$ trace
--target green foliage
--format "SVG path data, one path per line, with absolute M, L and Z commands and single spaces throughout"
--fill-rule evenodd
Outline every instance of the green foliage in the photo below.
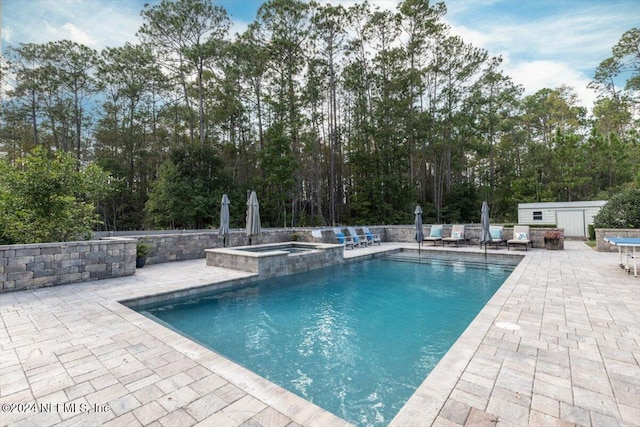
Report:
M 636 27 L 625 32 L 617 43 L 613 46 L 612 51 L 613 55 L 601 62 L 590 85 L 604 95 L 615 95 L 612 97 L 617 98 L 616 93 L 618 90 L 615 85 L 616 77 L 623 76 L 627 78 L 625 88 L 630 93 L 626 94 L 631 97 L 640 90 L 640 52 L 637 47 L 640 43 L 640 28 Z
M 445 201 L 442 216 L 443 222 L 448 223 L 466 223 L 479 222 L 480 216 L 480 209 L 482 202 L 479 198 L 476 188 L 472 184 L 466 183 L 464 184 L 457 184 L 453 186 Z
M 5 243 L 30 243 L 53 242 L 86 239 L 90 237 L 93 227 L 99 223 L 99 219 L 95 211 L 94 202 L 109 192 L 109 175 L 93 164 L 78 170 L 78 164 L 72 155 L 60 152 L 53 154 L 40 147 L 34 150 L 14 166 L 4 160 L 0 161 L 0 235 L 0 240 Z
M 501 68 L 501 60 L 453 35 L 445 23 L 446 5 L 428 0 L 403 0 L 395 11 L 378 9 L 365 2 L 336 7 L 303 0 L 271 0 L 263 4 L 245 33 L 231 40 L 227 11 L 208 0 L 162 0 L 143 7 L 137 43 L 97 51 L 66 41 L 7 48 L 8 68 L 2 75 L 16 79 L 0 111 L 0 150 L 14 163 L 36 146 L 74 153 L 81 162 L 94 161 L 113 176 L 112 186 L 120 190 L 99 201 L 98 210 L 107 230 L 138 229 L 142 227 L 217 227 L 221 193 L 229 194 L 232 226 L 243 226 L 246 191 L 255 187 L 260 197 L 262 221 L 265 226 L 411 223 L 416 203 L 421 205 L 429 222 L 478 222 L 481 200 L 489 201 L 493 220 L 517 222 L 517 203 L 599 199 L 640 180 L 640 140 L 637 117 L 633 115 L 640 85 L 637 27 L 626 32 L 597 70 L 593 84 L 600 96 L 591 116 L 579 105 L 574 90 L 568 87 L 544 88 L 528 97 Z M 11 239 L 6 219 L 0 225 L 4 241 Z M 2 188 L 3 206 L 8 206 L 8 188 Z M 625 90 L 613 82 L 627 77 Z M 86 108 L 96 102 L 101 108 Z
M 158 5 L 145 4 L 141 14 L 145 21 L 139 31 L 139 37 L 153 47 L 161 61 L 166 65 L 165 70 L 181 85 L 185 104 L 189 107 L 194 100 L 197 104 L 197 116 L 193 109 L 187 117 L 191 144 L 195 142 L 195 117 L 197 121 L 200 145 L 204 146 L 206 140 L 205 121 L 205 87 L 204 79 L 206 62 L 221 60 L 223 39 L 228 32 L 230 21 L 225 9 L 206 0 L 162 0 Z M 187 90 L 188 82 L 195 76 L 196 84 L 189 88 L 197 95 L 191 99 Z
M 143 242 L 138 242 L 136 246 L 136 258 L 144 258 L 149 254 L 151 247 L 149 244 L 141 243 Z
M 260 162 L 263 173 L 263 177 L 259 180 L 263 188 L 260 210 L 265 219 L 261 222 L 265 226 L 279 226 L 284 224 L 287 206 L 292 200 L 295 187 L 295 173 L 297 172 L 296 163 L 289 140 L 285 134 L 283 124 L 276 124 L 267 130 L 265 137 L 265 144 L 260 156 Z
M 599 212 L 594 218 L 594 224 L 596 228 L 640 228 L 640 188 L 629 188 L 612 196 Z
M 145 207 L 147 224 L 151 227 L 162 228 L 204 228 L 219 222 L 220 199 L 225 190 L 230 184 L 230 180 L 223 170 L 223 164 L 214 148 L 209 146 L 201 147 L 197 144 L 171 150 L 168 161 L 161 166 L 158 178 L 154 184 Z

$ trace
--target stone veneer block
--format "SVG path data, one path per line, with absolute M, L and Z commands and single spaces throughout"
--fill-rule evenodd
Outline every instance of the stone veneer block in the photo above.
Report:
M 107 278 L 118 277 L 135 274 L 135 254 L 136 240 L 124 238 L 107 238 L 103 240 L 96 240 L 76 242 L 52 243 L 0 246 L 0 292 L 17 290 Z
M 306 271 L 336 264 L 343 260 L 344 246 L 335 244 L 292 242 L 261 245 L 261 251 L 254 251 L 257 246 L 245 246 L 230 248 L 206 249 L 206 264 L 210 266 L 216 266 L 256 273 L 262 278 L 272 277 Z M 305 251 L 289 253 L 288 248 L 300 249 Z M 273 250 L 263 250 L 269 248 Z

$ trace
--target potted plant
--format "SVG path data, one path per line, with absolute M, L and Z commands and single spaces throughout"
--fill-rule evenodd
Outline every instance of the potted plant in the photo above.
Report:
M 148 254 L 150 250 L 150 245 L 140 242 L 138 242 L 136 248 L 136 268 L 143 268 L 146 262 L 146 257 Z
M 560 249 L 560 242 L 563 237 L 563 232 L 559 230 L 549 230 L 544 232 L 543 236 L 544 238 L 545 248 L 551 250 L 556 250 Z

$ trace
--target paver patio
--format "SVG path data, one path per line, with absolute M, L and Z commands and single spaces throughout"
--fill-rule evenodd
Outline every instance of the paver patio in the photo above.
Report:
M 132 276 L 0 295 L 0 425 L 46 425 L 285 426 L 340 426 L 348 423 L 128 308 L 117 301 L 251 277 L 249 273 L 207 266 L 202 259 L 148 266 Z M 517 251 L 525 258 L 392 422 L 392 426 L 569 426 L 640 426 L 640 278 L 631 277 L 618 267 L 618 253 L 597 253 L 581 242 L 565 241 L 565 251 Z M 379 247 L 348 250 L 344 256 L 351 258 L 376 252 L 417 245 L 387 243 Z M 479 252 L 478 247 L 464 247 L 460 251 Z M 490 256 L 507 250 L 489 250 Z M 429 247 L 426 251 L 453 250 Z

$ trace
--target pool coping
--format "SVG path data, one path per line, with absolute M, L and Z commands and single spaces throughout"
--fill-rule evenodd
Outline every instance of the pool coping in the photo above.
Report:
M 155 265 L 124 278 L 46 288 L 0 295 L 0 384 L 0 401 L 13 403 L 57 399 L 63 401 L 107 402 L 115 408 L 110 414 L 84 413 L 79 414 L 9 413 L 0 422 L 1 426 L 23 421 L 41 425 L 65 425 L 79 422 L 143 425 L 168 425 L 180 418 L 182 425 L 206 424 L 239 425 L 250 420 L 261 425 L 349 425 L 345 421 L 158 324 L 118 302 L 144 296 L 163 295 L 177 290 L 186 292 L 213 283 L 254 280 L 255 275 L 212 267 L 203 268 L 203 260 Z M 503 425 L 640 425 L 640 320 L 640 281 L 624 274 L 617 267 L 617 254 L 594 253 L 581 242 L 567 242 L 566 251 L 533 250 L 525 253 L 521 262 L 389 425 L 465 425 L 480 420 Z M 213 393 L 188 401 L 178 393 L 193 393 L 192 384 L 198 383 L 196 371 L 217 373 L 227 381 L 244 392 L 244 396 L 202 419 L 189 417 L 191 407 Z M 154 373 L 129 383 L 131 374 L 123 377 L 123 365 L 112 365 L 121 355 Z M 347 261 L 374 256 L 383 251 L 405 247 L 416 248 L 415 244 L 385 244 L 379 249 L 365 248 L 344 252 Z M 150 347 L 147 353 L 172 350 L 163 358 L 181 358 L 179 362 L 157 367 L 139 354 L 140 346 Z M 160 383 L 165 394 L 155 397 L 141 396 L 136 384 L 149 381 L 148 388 Z M 82 361 L 100 362 L 101 377 L 91 378 L 92 372 L 76 374 Z M 523 331 L 502 331 L 495 324 L 500 321 L 521 325 Z M 163 412 L 149 423 L 149 407 Z M 449 252 L 479 252 L 477 247 L 463 247 Z M 196 382 L 178 388 L 177 379 Z M 542 300 L 545 313 L 536 317 Z M 183 284 L 176 284 L 176 275 L 183 275 Z M 608 378 L 595 375 L 606 370 Z M 68 326 L 68 318 L 79 330 Z

